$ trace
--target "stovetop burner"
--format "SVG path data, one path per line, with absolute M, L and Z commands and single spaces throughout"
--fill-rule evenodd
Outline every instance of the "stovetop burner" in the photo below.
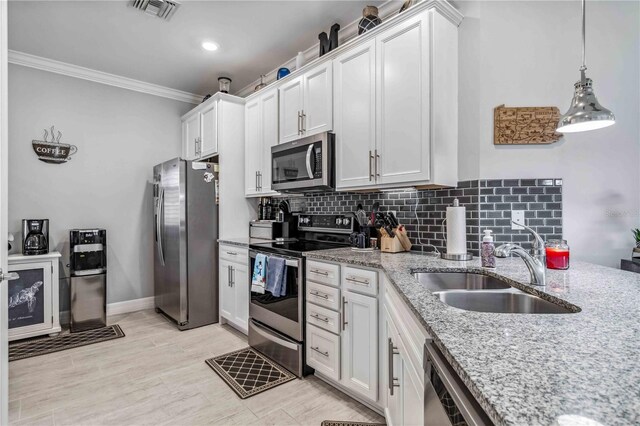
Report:
M 250 245 L 250 248 L 254 250 L 267 252 L 280 253 L 286 254 L 299 257 L 305 252 L 330 249 L 337 248 L 348 247 L 350 244 L 343 242 L 308 240 L 295 240 L 297 241 L 274 242 L 256 243 Z

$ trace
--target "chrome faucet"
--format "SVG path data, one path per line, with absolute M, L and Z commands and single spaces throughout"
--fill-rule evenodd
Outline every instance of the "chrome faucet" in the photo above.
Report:
M 530 254 L 518 244 L 510 243 L 501 245 L 495 249 L 495 253 L 496 257 L 505 258 L 512 254 L 514 254 L 522 258 L 531 275 L 531 285 L 544 286 L 546 283 L 546 255 L 543 238 L 531 228 L 525 225 L 519 224 L 512 220 L 513 223 L 523 227 L 534 236 L 533 247 Z

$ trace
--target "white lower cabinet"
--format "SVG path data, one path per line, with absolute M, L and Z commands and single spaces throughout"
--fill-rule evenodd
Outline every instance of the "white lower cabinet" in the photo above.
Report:
M 359 294 L 346 290 L 343 294 L 343 309 L 344 321 L 342 335 L 343 348 L 342 353 L 342 368 L 343 384 L 349 388 L 373 401 L 377 401 L 378 393 L 378 327 L 377 298 Z
M 225 321 L 246 334 L 248 332 L 249 298 L 249 285 L 248 254 L 246 249 L 241 249 L 231 246 L 220 245 L 219 278 L 220 317 Z
M 329 332 L 308 323 L 307 324 L 306 351 L 307 364 L 330 379 L 340 381 L 340 336 Z

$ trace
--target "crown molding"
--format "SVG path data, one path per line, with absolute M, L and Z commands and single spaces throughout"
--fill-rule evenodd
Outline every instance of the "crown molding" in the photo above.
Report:
M 170 99 L 192 104 L 198 104 L 202 101 L 203 96 L 129 78 L 96 70 L 75 65 L 14 50 L 9 50 L 8 62 L 13 64 L 32 68 L 90 81 Z
M 398 22 L 408 18 L 427 9 L 434 8 L 447 19 L 457 26 L 462 22 L 463 16 L 448 0 L 419 0 L 416 4 L 406 11 L 401 14 L 398 13 L 403 1 L 395 0 L 388 0 L 379 6 L 378 5 L 379 15 L 384 24 L 390 21 L 394 21 Z M 339 42 L 339 48 L 357 39 L 365 40 L 365 36 L 358 37 L 358 23 L 363 18 L 359 17 L 342 28 L 341 28 L 338 34 Z M 265 82 L 268 86 L 277 81 L 277 70 L 283 67 L 290 69 L 292 74 L 298 74 L 298 70 L 295 67 L 296 59 L 295 57 L 265 74 Z M 316 43 L 302 52 L 304 57 L 304 65 L 301 70 L 306 68 L 311 63 L 316 64 L 320 58 L 318 57 L 319 43 Z M 236 92 L 235 95 L 241 97 L 250 97 L 254 92 L 255 86 L 261 82 L 258 77 L 256 80 Z M 336 55 L 336 51 L 332 51 L 321 58 L 326 59 Z M 375 33 L 379 28 L 367 32 L 368 36 Z

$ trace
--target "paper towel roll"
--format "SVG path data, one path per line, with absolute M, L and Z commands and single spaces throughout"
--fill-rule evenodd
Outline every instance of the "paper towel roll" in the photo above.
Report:
M 466 207 L 453 207 L 447 207 L 446 212 L 447 239 L 446 243 L 447 247 L 447 254 L 467 254 L 466 233 Z

